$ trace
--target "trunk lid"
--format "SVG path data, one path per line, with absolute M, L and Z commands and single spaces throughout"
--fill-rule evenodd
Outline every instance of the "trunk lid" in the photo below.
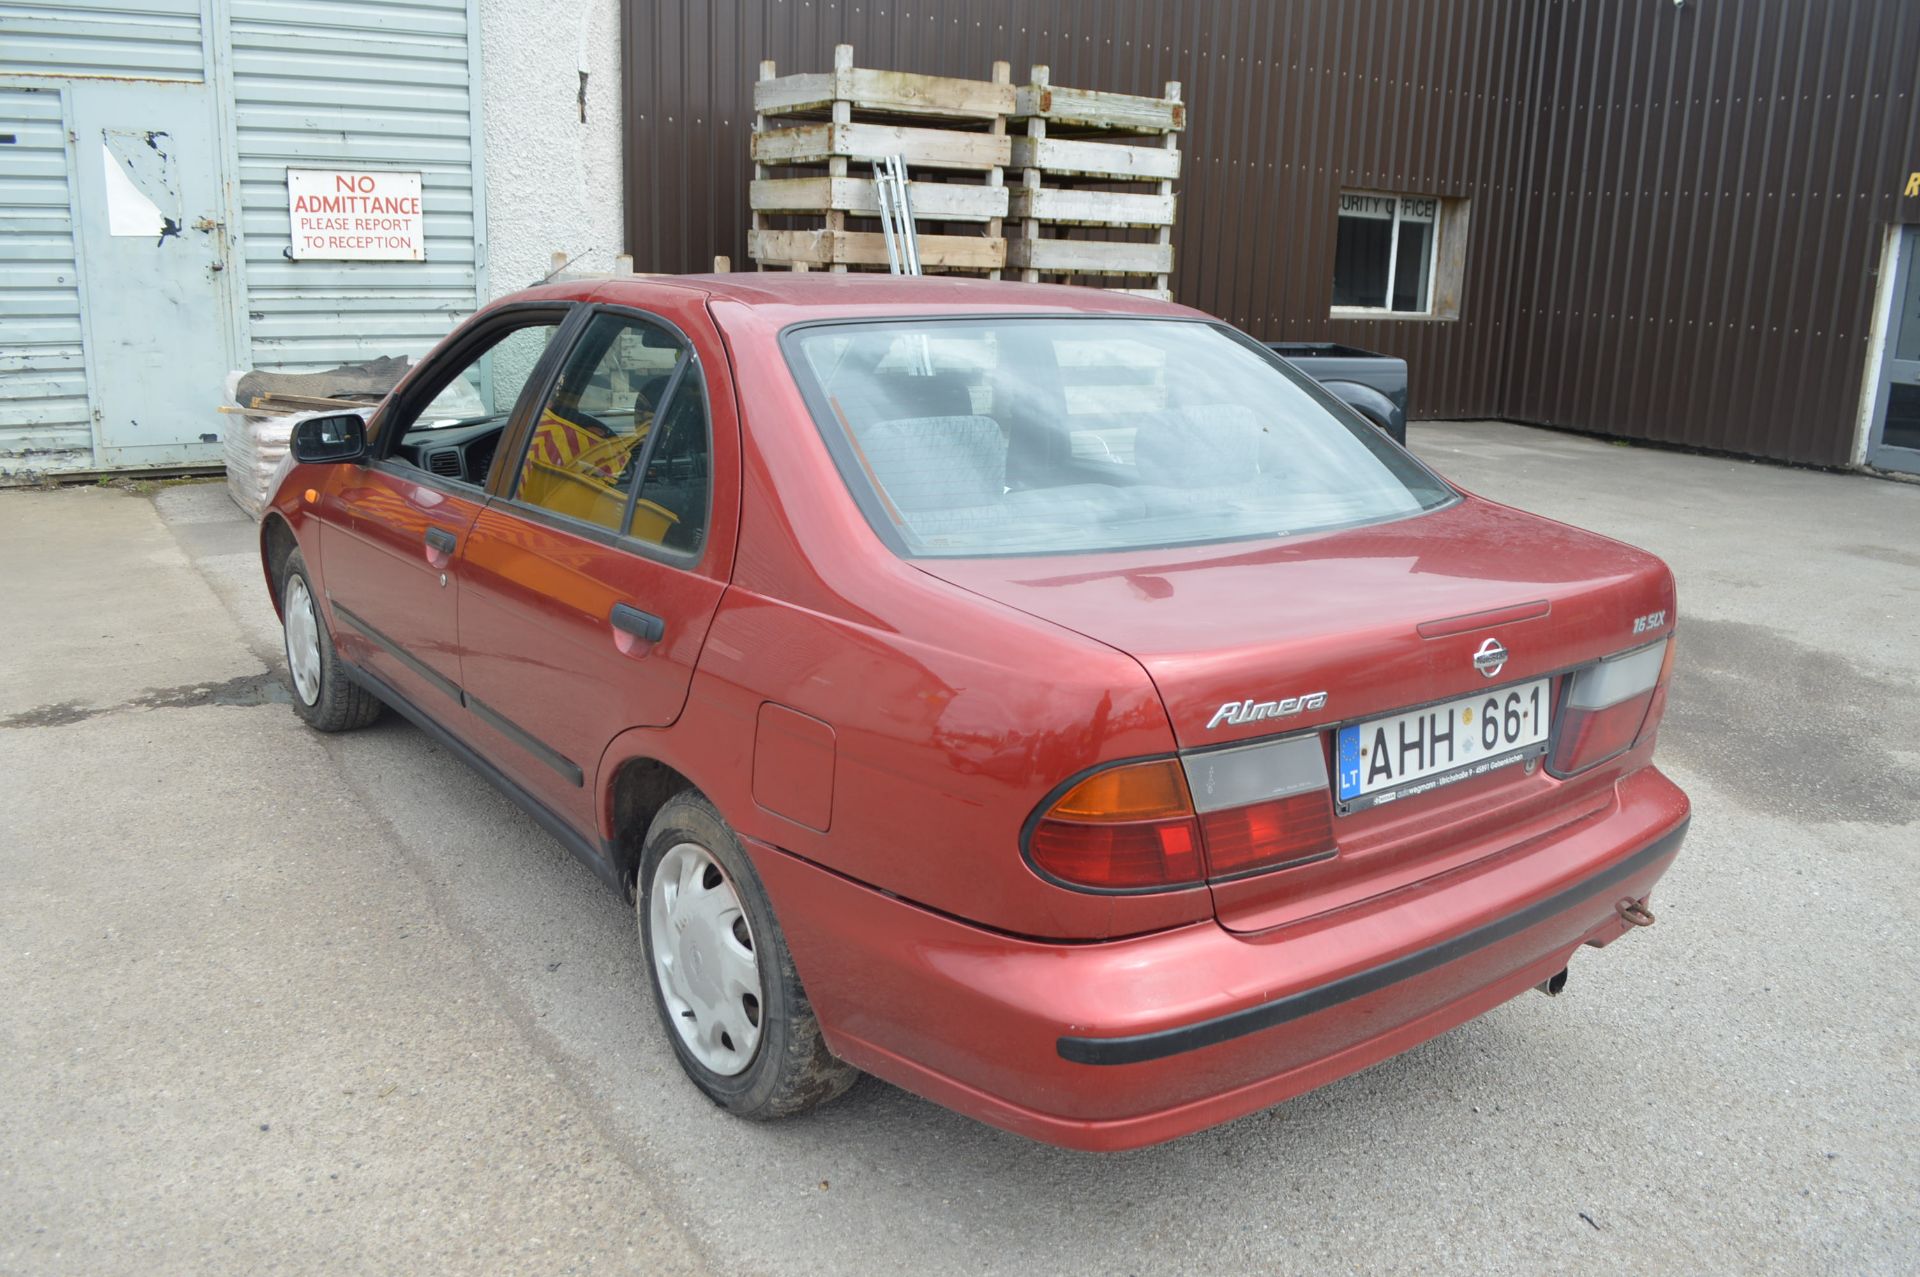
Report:
M 1368 527 L 1269 541 L 1074 556 L 915 561 L 934 576 L 1125 651 L 1139 661 L 1157 686 L 1181 749 L 1210 747 L 1317 729 L 1330 750 L 1327 728 L 1559 673 L 1658 637 L 1634 631 L 1637 618 L 1673 613 L 1673 579 L 1662 561 L 1630 546 L 1469 495 L 1438 511 Z M 1215 887 L 1216 911 L 1226 925 L 1253 931 L 1447 869 L 1465 831 L 1579 817 L 1594 801 L 1595 785 L 1552 781 L 1542 769 L 1510 768 L 1413 798 L 1335 818 L 1339 855 L 1320 864 Z M 1492 637 L 1507 651 L 1505 667 L 1490 679 L 1475 668 L 1474 655 Z

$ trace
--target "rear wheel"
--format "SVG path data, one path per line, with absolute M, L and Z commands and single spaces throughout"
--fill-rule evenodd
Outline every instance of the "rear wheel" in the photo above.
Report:
M 710 1098 L 737 1115 L 762 1120 L 799 1114 L 840 1095 L 858 1076 L 856 1071 L 828 1053 L 782 934 L 753 868 L 728 827 L 704 796 L 685 792 L 667 801 L 651 824 L 642 857 L 636 901 L 639 927 L 662 1023 L 685 1072 Z
M 343 675 L 301 554 L 296 549 L 287 557 L 281 580 L 281 593 L 284 645 L 294 696 L 294 708 L 302 719 L 319 731 L 334 732 L 366 726 L 379 718 L 383 704 L 372 694 Z

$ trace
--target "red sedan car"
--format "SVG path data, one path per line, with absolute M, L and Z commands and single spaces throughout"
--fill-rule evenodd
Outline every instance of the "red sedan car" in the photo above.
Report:
M 1646 901 L 1683 839 L 1689 802 L 1651 763 L 1673 656 L 1673 577 L 1650 554 L 1458 491 L 1247 336 L 1188 308 L 1066 287 L 814 274 L 746 274 L 557 284 L 493 304 L 457 330 L 370 415 L 310 419 L 262 526 L 262 552 L 302 717 L 321 731 L 358 726 L 392 706 L 496 783 L 634 905 L 666 1035 L 696 1085 L 743 1117 L 795 1114 L 841 1092 L 860 1068 L 1000 1127 L 1063 1145 L 1109 1150 L 1166 1140 L 1272 1104 L 1417 1044 L 1535 985 L 1557 991 L 1573 953 L 1651 921 Z

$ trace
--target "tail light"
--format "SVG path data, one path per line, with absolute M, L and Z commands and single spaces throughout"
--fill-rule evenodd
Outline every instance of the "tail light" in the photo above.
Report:
M 1675 658 L 1677 635 L 1670 632 L 1665 642 L 1665 649 L 1657 681 L 1647 714 L 1636 742 L 1652 739 L 1662 719 L 1666 705 Z
M 1119 766 L 1098 772 L 1075 785 L 1044 812 L 1028 837 L 1028 852 L 1037 867 L 1067 884 L 1103 890 L 1161 889 L 1194 884 L 1203 879 L 1198 822 L 1180 765 L 1172 759 Z
M 1190 755 L 1184 759 L 1128 764 L 1097 772 L 1074 786 L 1041 813 L 1028 837 L 1027 851 L 1036 867 L 1065 884 L 1099 890 L 1163 890 L 1247 875 L 1331 856 L 1335 849 L 1324 749 L 1318 734 Z
M 1670 638 L 1602 661 L 1571 676 L 1562 706 L 1556 739 L 1549 762 L 1549 772 L 1564 777 L 1578 774 L 1622 754 L 1657 726 L 1672 666 L 1674 641 Z
M 1234 877 L 1331 855 L 1334 849 L 1331 802 L 1323 785 L 1319 792 L 1309 792 L 1204 814 L 1201 818 L 1202 833 L 1211 879 Z

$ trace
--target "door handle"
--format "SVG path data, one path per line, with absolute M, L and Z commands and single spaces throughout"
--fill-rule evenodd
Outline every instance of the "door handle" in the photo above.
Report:
M 658 616 L 624 603 L 617 603 L 612 606 L 609 619 L 612 625 L 618 630 L 649 643 L 657 643 L 664 637 L 664 620 Z
M 454 534 L 438 527 L 430 527 L 425 531 L 424 539 L 427 546 L 443 554 L 451 554 L 457 546 L 457 538 Z

